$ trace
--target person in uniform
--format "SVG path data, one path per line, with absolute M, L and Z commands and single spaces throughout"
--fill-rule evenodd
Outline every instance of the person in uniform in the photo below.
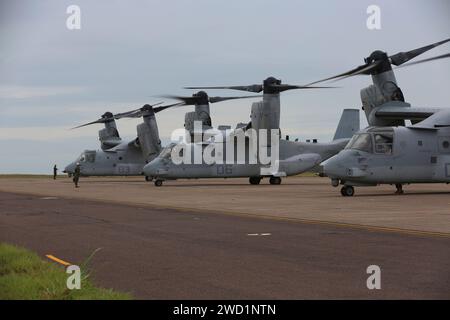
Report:
M 57 174 L 58 169 L 56 163 L 53 168 L 53 179 L 56 180 Z
M 81 174 L 81 168 L 79 163 L 77 163 L 73 174 L 73 181 L 75 185 L 76 188 L 80 187 L 78 186 L 79 178 Z

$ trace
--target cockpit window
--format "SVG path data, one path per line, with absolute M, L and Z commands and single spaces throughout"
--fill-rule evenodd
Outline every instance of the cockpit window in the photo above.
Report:
M 159 155 L 159 158 L 168 159 L 172 158 L 171 157 L 171 154 L 172 148 L 173 147 L 169 146 L 165 148 L 164 148 Z
M 349 142 L 345 148 L 346 149 L 353 149 L 366 152 L 372 153 L 372 139 L 370 134 L 366 133 L 362 133 L 354 136 L 352 138 Z
M 96 154 L 96 152 L 94 151 L 87 151 L 83 153 L 79 156 L 78 162 L 88 162 L 92 163 L 95 162 Z
M 393 134 L 391 133 L 376 133 L 375 135 L 374 133 L 375 149 L 375 153 L 388 154 L 392 154 L 393 142 Z

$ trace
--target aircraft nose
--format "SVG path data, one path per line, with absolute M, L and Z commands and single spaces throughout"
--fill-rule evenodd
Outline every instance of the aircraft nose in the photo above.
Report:
M 145 175 L 148 176 L 153 177 L 157 176 L 157 174 L 159 166 L 159 161 L 158 159 L 154 159 L 154 160 L 144 166 L 143 170 Z
M 71 163 L 65 167 L 64 171 L 62 172 L 67 173 L 73 173 L 75 168 L 75 163 L 73 162 Z
M 323 168 L 323 173 L 329 177 L 341 177 L 346 174 L 345 173 L 345 169 L 342 165 L 341 159 L 342 157 L 338 155 L 336 155 L 328 159 L 321 164 L 322 170 Z

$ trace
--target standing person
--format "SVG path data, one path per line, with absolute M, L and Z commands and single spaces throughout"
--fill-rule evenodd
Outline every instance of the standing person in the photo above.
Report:
M 53 179 L 56 180 L 57 174 L 58 169 L 56 163 L 53 168 Z
M 73 174 L 73 181 L 75 185 L 76 188 L 80 187 L 78 186 L 79 178 L 81 174 L 81 170 L 80 165 L 81 164 L 77 163 Z

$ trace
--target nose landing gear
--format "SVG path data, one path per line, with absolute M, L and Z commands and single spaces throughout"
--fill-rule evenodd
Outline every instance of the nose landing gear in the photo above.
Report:
M 344 196 L 353 196 L 354 194 L 354 190 L 353 186 L 343 186 L 341 189 L 341 195 Z

